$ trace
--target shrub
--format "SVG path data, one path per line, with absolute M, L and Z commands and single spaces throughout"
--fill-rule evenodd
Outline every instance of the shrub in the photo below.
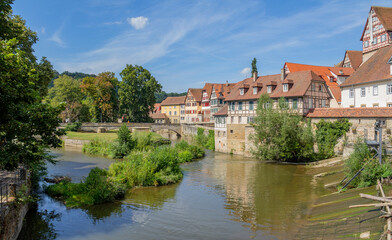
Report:
M 288 108 L 285 99 L 281 98 L 277 107 L 277 109 L 272 109 L 274 102 L 270 99 L 268 95 L 262 95 L 260 98 L 257 109 L 257 115 L 254 121 L 255 134 L 252 134 L 250 138 L 252 139 L 256 148 L 253 153 L 255 157 L 264 160 L 285 161 L 298 162 L 311 161 L 314 159 L 313 142 L 313 136 L 310 122 L 304 121 L 303 117 L 292 111 Z
M 76 122 L 72 123 L 67 124 L 66 128 L 65 126 L 65 131 L 73 131 L 75 132 L 79 130 L 82 124 L 81 122 Z
M 108 141 L 103 139 L 95 138 L 96 139 L 92 139 L 88 144 L 84 144 L 82 149 L 84 153 L 86 153 L 94 155 L 108 156 L 110 155 L 110 151 L 109 150 L 111 146 L 111 143 Z
M 130 132 L 126 124 L 123 124 L 117 133 L 117 138 L 114 142 L 110 144 L 109 151 L 109 156 L 112 158 L 122 158 L 131 152 L 135 145 Z
M 205 155 L 205 152 L 202 147 L 194 145 L 191 145 L 186 142 L 187 141 L 181 140 L 180 142 L 176 143 L 175 148 L 176 149 L 179 151 L 185 151 L 185 150 L 189 151 L 192 155 L 192 159 L 196 159 L 201 158 Z
M 319 154 L 321 158 L 329 158 L 335 155 L 334 148 L 336 144 L 338 139 L 344 135 L 350 128 L 351 124 L 347 119 L 340 119 L 334 122 L 330 122 L 323 120 L 316 124 L 317 128 L 316 133 L 316 141 L 318 146 Z
M 178 158 L 180 163 L 183 163 L 192 161 L 193 157 L 193 154 L 188 150 L 184 150 L 186 151 L 182 151 L 178 152 Z
M 114 199 L 118 199 L 123 197 L 125 193 L 125 186 L 121 184 L 115 183 L 115 184 L 108 181 L 107 175 L 107 171 L 103 169 L 95 168 L 90 171 L 88 176 L 79 183 L 72 183 L 68 181 L 63 181 L 57 184 L 51 185 L 45 188 L 45 192 L 49 195 L 53 197 L 57 197 L 65 201 L 65 203 L 68 207 L 85 206 L 104 203 L 113 201 Z
M 392 168 L 389 162 L 385 161 L 381 164 L 379 164 L 378 160 L 372 157 L 374 153 L 370 150 L 366 143 L 362 140 L 358 139 L 354 146 L 354 151 L 345 162 L 345 170 L 349 180 L 364 166 L 364 170 L 355 178 L 354 178 L 350 185 L 354 187 L 365 187 L 375 185 L 378 179 L 392 176 Z

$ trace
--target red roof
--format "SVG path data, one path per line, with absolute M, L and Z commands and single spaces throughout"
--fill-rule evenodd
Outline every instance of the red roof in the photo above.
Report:
M 180 96 L 178 97 L 167 97 L 164 101 L 163 100 L 161 104 L 162 106 L 175 105 L 180 105 L 185 103 L 185 100 L 186 96 Z
M 362 51 L 347 50 L 346 53 L 350 61 L 351 65 L 354 70 L 357 70 L 362 63 L 363 58 L 362 57 Z
M 229 94 L 231 90 L 234 86 L 236 84 L 231 83 L 227 83 L 225 84 L 214 84 L 215 93 L 219 99 L 225 99 L 228 94 Z
M 329 67 L 329 70 L 335 74 L 335 75 L 340 76 L 350 76 L 354 71 L 354 69 L 353 68 L 337 67 Z
M 387 7 L 373 6 L 370 8 L 373 9 L 375 11 L 376 15 L 380 21 L 382 25 L 385 29 L 387 31 L 392 31 L 392 8 Z M 368 22 L 368 18 L 367 20 L 360 40 L 362 41 L 363 39 L 364 33 L 365 33 Z
M 150 114 L 150 117 L 153 119 L 165 119 L 167 118 L 166 114 L 162 113 L 154 113 Z
M 392 116 L 392 108 L 384 107 L 374 107 L 372 108 L 319 108 L 311 109 L 307 115 L 307 117 L 314 118 L 379 118 L 377 117 L 384 118 L 391 118 Z
M 189 87 L 188 92 L 190 92 L 195 99 L 195 101 L 200 102 L 202 101 L 202 93 L 203 89 L 190 88 Z
M 228 114 L 228 105 L 224 105 L 219 111 L 214 114 L 214 116 L 227 116 Z
M 344 71 L 347 75 L 350 71 L 354 71 L 350 69 L 352 68 L 339 68 L 335 67 L 319 66 L 310 65 L 293 63 L 286 62 L 285 65 L 287 68 L 289 72 L 295 72 L 309 70 L 313 71 L 316 74 L 320 76 L 331 90 L 331 92 L 338 103 L 342 102 L 341 101 L 341 91 L 337 82 L 331 82 L 329 78 L 334 77 L 332 73 L 330 73 L 337 70 L 341 70 Z
M 206 83 L 204 87 L 203 86 L 203 91 L 206 91 L 209 98 L 211 95 L 212 89 L 214 85 L 214 83 Z
M 381 48 L 365 62 L 348 78 L 341 85 L 341 87 L 347 87 L 355 85 L 373 82 L 383 80 L 391 79 L 392 77 L 390 71 L 390 66 L 388 62 L 392 55 L 392 45 L 385 47 Z

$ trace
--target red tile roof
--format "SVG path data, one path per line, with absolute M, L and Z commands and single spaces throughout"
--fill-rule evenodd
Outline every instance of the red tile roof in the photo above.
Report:
M 229 94 L 231 90 L 234 86 L 236 84 L 231 83 L 227 83 L 225 84 L 214 84 L 215 93 L 219 99 L 225 99 L 228 94 Z
M 257 82 L 253 82 L 253 78 L 247 78 L 239 82 L 233 86 L 226 98 L 226 101 L 230 101 L 249 100 L 257 100 L 263 93 L 267 93 L 267 87 L 266 87 L 260 88 L 262 89 L 256 93 L 258 94 L 253 94 L 253 92 L 252 87 L 256 86 L 260 83 L 264 84 L 263 85 L 263 86 L 267 86 L 271 81 L 276 81 L 274 82 L 280 81 L 280 74 L 274 74 L 276 75 L 259 76 L 256 81 Z M 240 95 L 240 91 L 239 90 L 243 84 L 247 84 L 251 87 L 243 94 L 245 95 Z
M 188 90 L 192 95 L 195 99 L 195 101 L 200 102 L 202 101 L 202 93 L 203 89 L 189 88 Z
M 150 114 L 150 117 L 153 119 L 165 119 L 167 118 L 166 114 L 162 113 L 154 113 Z
M 341 87 L 347 87 L 355 85 L 373 82 L 383 80 L 391 79 L 392 77 L 390 73 L 390 66 L 388 62 L 392 55 L 392 46 L 388 46 L 380 49 L 364 63 L 348 78 L 341 85 Z
M 219 111 L 214 114 L 214 116 L 227 116 L 228 114 L 228 105 L 224 105 Z
M 289 73 L 284 81 L 279 83 L 276 88 L 270 95 L 271 98 L 290 97 L 297 97 L 304 96 L 310 85 L 312 81 L 317 81 L 323 83 L 325 83 L 323 79 L 322 78 L 311 71 L 300 71 L 298 72 L 293 72 Z M 283 92 L 283 83 L 288 82 L 290 79 L 293 83 L 287 92 Z
M 329 67 L 329 70 L 335 74 L 335 75 L 340 76 L 350 76 L 354 71 L 354 69 L 352 68 L 336 67 Z
M 214 85 L 214 83 L 206 83 L 204 87 L 203 86 L 203 91 L 206 91 L 209 98 L 211 95 L 212 89 Z
M 318 66 L 302 64 L 292 63 L 286 62 L 285 65 L 288 68 L 289 72 L 295 72 L 309 70 L 313 71 L 316 74 L 320 76 L 331 90 L 331 92 L 338 103 L 342 102 L 341 101 L 341 91 L 339 87 L 338 83 L 330 81 L 330 77 L 334 77 L 332 73 L 331 74 L 332 70 L 336 71 L 337 69 L 343 71 L 347 74 L 348 72 L 352 71 L 351 68 L 345 69 L 346 68 L 341 68 L 322 66 Z
M 375 107 L 371 108 L 319 108 L 311 109 L 307 115 L 307 117 L 314 118 L 385 118 L 383 117 L 391 118 L 392 116 L 392 108 L 384 107 Z
M 357 70 L 362 63 L 362 51 L 347 50 L 346 53 L 348 56 L 348 57 L 350 60 L 351 65 L 354 70 Z
M 161 105 L 164 106 L 173 105 L 177 105 L 184 104 L 185 102 L 185 100 L 186 96 L 181 96 L 177 97 L 168 97 L 163 101 L 162 101 Z

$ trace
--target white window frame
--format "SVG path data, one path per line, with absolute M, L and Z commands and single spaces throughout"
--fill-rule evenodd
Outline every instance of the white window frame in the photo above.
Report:
M 288 90 L 288 84 L 286 83 L 287 84 L 283 84 L 283 92 L 287 92 Z
M 388 95 L 392 94 L 392 84 L 387 84 L 387 93 Z
M 354 98 L 354 88 L 350 88 L 349 91 L 349 98 Z
M 240 88 L 240 95 L 244 95 L 244 88 Z
M 253 94 L 257 94 L 258 90 L 257 92 L 258 88 L 257 87 L 253 87 Z
M 272 86 L 267 86 L 267 93 L 271 93 L 272 91 Z
M 377 86 L 373 86 L 373 96 L 378 96 L 378 86 L 376 85 Z
M 362 97 L 366 97 L 366 88 L 364 87 L 361 88 L 360 96 Z

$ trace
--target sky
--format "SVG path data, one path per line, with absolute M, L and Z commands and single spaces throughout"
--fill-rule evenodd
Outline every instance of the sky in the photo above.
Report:
M 285 62 L 331 66 L 343 60 L 345 50 L 361 50 L 360 38 L 371 5 L 392 7 L 392 0 L 279 0 L 148 0 L 144 1 L 136 0 L 15 0 L 13 6 L 14 13 L 22 16 L 30 28 L 38 33 L 39 41 L 34 47 L 37 57 L 46 56 L 57 71 L 83 72 L 96 74 L 107 71 L 113 72 L 121 79 L 120 74 L 127 64 L 140 65 L 149 70 L 167 92 L 183 92 L 190 88 L 202 88 L 206 82 L 214 83 L 237 82 L 250 76 L 251 59 L 256 58 L 259 75 L 279 74 Z

